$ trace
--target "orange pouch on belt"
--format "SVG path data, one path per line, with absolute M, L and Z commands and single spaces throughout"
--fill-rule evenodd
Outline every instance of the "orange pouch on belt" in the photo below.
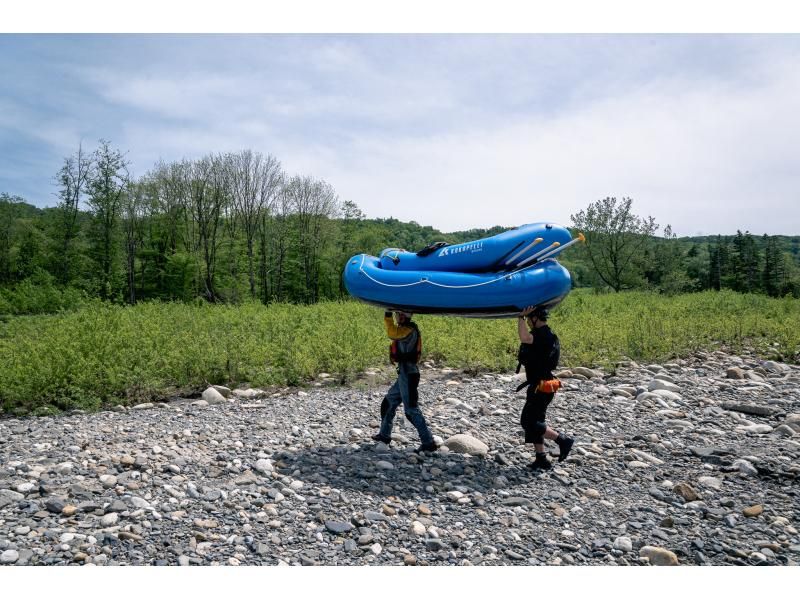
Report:
M 542 380 L 538 385 L 536 390 L 539 392 L 548 393 L 554 393 L 558 391 L 562 386 L 561 381 L 556 378 L 546 380 Z

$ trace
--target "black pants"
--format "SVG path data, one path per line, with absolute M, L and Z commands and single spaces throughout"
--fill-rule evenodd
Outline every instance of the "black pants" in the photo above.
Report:
M 550 393 L 536 392 L 533 387 L 528 387 L 526 401 L 522 411 L 520 423 L 525 432 L 525 442 L 528 443 L 540 444 L 544 442 L 544 434 L 546 430 L 545 417 L 547 409 L 556 393 Z

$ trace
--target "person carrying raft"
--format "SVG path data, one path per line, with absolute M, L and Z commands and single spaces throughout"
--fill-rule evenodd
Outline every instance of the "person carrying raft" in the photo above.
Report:
M 522 311 L 518 319 L 518 334 L 521 342 L 518 355 L 519 367 L 525 366 L 526 382 L 517 387 L 517 392 L 527 386 L 526 401 L 522 411 L 520 423 L 525 433 L 525 443 L 534 443 L 536 455 L 535 460 L 527 466 L 536 471 L 547 470 L 552 467 L 545 451 L 544 439 L 554 440 L 560 449 L 559 462 L 566 459 L 574 443 L 574 439 L 546 425 L 545 420 L 546 410 L 561 385 L 559 380 L 553 376 L 553 370 L 557 367 L 560 356 L 560 341 L 547 324 L 548 312 L 545 308 L 531 306 Z
M 418 364 L 421 353 L 422 340 L 418 326 L 411 320 L 412 314 L 401 311 L 395 311 L 396 323 L 390 311 L 384 313 L 384 322 L 387 333 L 392 342 L 390 348 L 390 361 L 397 366 L 398 378 L 390 388 L 381 405 L 381 423 L 379 432 L 371 438 L 388 445 L 391 441 L 391 433 L 396 410 L 402 402 L 405 416 L 417 429 L 422 444 L 415 453 L 436 451 L 439 447 L 433 438 L 418 403 L 418 387 L 420 379 Z

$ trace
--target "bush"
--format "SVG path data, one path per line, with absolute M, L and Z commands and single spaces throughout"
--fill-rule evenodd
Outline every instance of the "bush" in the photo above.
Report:
M 208 384 L 271 386 L 303 385 L 325 371 L 344 383 L 368 368 L 388 364 L 388 343 L 382 323 L 382 310 L 352 301 L 308 305 L 273 304 L 267 307 L 254 303 L 239 306 L 150 302 L 130 307 L 92 302 L 73 312 L 0 320 L 0 405 L 5 412 L 38 413 L 75 408 L 92 409 L 111 404 L 129 404 L 178 392 L 201 390 Z M 752 347 L 769 358 L 796 359 L 800 345 L 800 301 L 792 298 L 772 299 L 762 295 L 743 295 L 728 291 L 669 296 L 657 293 L 631 292 L 598 295 L 577 289 L 552 314 L 551 325 L 561 339 L 563 366 L 612 366 L 623 358 L 654 362 L 685 356 L 699 349 Z M 416 316 L 423 336 L 423 360 L 434 359 L 438 364 L 473 371 L 511 371 L 514 367 L 518 340 L 515 321 Z
M 78 309 L 86 304 L 89 300 L 85 292 L 79 289 L 70 287 L 65 288 L 57 287 L 51 275 L 40 271 L 40 272 L 10 288 L 0 289 L 0 316 L 7 315 L 28 315 L 58 313 L 62 311 Z

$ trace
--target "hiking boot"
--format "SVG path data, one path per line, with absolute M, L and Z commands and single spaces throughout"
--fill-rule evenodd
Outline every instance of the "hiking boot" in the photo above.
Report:
M 537 456 L 537 458 L 532 462 L 528 464 L 528 467 L 534 471 L 546 471 L 551 469 L 552 465 L 550 461 L 545 457 L 541 458 Z
M 371 436 L 371 439 L 377 442 L 381 442 L 387 445 L 391 444 L 391 438 L 388 438 L 383 436 L 378 433 L 378 434 Z
M 422 452 L 434 452 L 439 449 L 439 445 L 435 441 L 428 443 L 424 443 L 413 451 L 418 454 Z
M 566 436 L 561 433 L 556 441 L 560 449 L 560 453 L 558 459 L 559 463 L 560 462 L 564 461 L 567 457 L 574 443 L 574 439 L 570 437 Z

